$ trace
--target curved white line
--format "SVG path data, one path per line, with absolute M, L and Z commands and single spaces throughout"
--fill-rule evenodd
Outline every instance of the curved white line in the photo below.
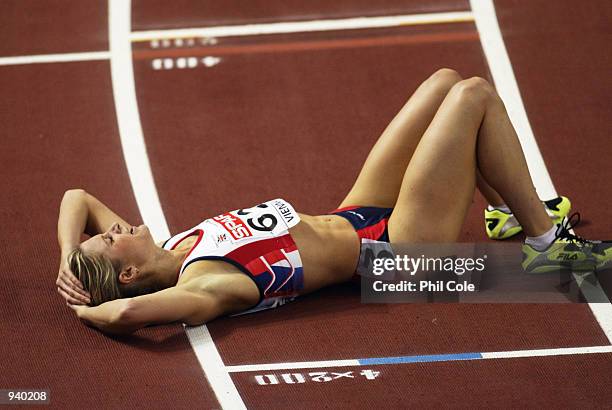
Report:
M 156 240 L 165 239 L 171 236 L 161 206 L 153 179 L 144 141 L 136 98 L 132 61 L 132 54 L 130 38 L 131 0 L 108 0 L 109 16 L 109 39 L 111 58 L 112 85 L 122 149 L 130 180 L 143 221 L 147 224 Z M 206 325 L 186 328 L 187 335 L 205 375 L 221 406 L 227 409 L 247 409 L 225 367 Z
M 109 0 L 109 45 L 111 56 L 111 72 L 115 105 L 120 137 L 125 161 L 137 204 L 144 222 L 150 229 L 152 234 L 156 241 L 167 239 L 170 235 L 155 186 L 145 146 L 136 97 L 133 72 L 131 43 L 129 43 L 131 0 Z

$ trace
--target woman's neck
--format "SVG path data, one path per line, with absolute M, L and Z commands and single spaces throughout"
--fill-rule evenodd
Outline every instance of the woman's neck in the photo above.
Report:
M 180 247 L 179 249 L 169 250 L 165 250 L 160 248 L 160 252 L 156 255 L 153 270 L 153 277 L 156 278 L 155 283 L 156 288 L 163 289 L 174 286 L 176 285 L 181 267 L 190 249 L 189 247 Z

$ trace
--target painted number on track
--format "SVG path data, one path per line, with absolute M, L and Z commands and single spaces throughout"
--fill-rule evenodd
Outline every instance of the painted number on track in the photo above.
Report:
M 357 373 L 353 371 L 341 372 L 312 372 L 304 374 L 302 373 L 292 373 L 255 375 L 254 378 L 258 385 L 298 384 L 309 382 L 323 383 L 341 379 L 355 379 L 357 378 L 369 380 L 375 380 L 380 374 L 380 372 L 369 369 L 365 369 Z

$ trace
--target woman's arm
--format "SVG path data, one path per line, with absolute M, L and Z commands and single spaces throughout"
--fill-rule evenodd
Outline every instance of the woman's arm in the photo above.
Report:
M 80 242 L 81 234 L 85 233 L 91 236 L 102 233 L 109 229 L 115 223 L 119 223 L 128 229 L 130 225 L 127 222 L 92 195 L 81 189 L 72 189 L 65 192 L 61 203 L 58 221 L 58 239 L 60 247 L 63 253 L 67 254 L 78 246 Z
M 97 328 L 106 333 L 117 334 L 127 334 L 149 325 L 177 322 L 182 322 L 189 325 L 200 325 L 225 313 L 219 298 L 212 293 L 203 291 L 197 293 L 179 288 L 173 287 L 158 292 L 131 298 L 119 299 L 104 303 L 95 307 L 77 306 L 71 305 L 81 320 L 87 324 Z
M 125 322 L 124 317 L 127 305 L 128 299 L 117 299 L 102 304 L 95 307 L 90 307 L 82 305 L 68 304 L 75 312 L 80 319 L 89 326 L 95 327 L 105 332 L 113 334 L 121 334 L 130 333 L 136 329 L 131 330 Z
M 82 190 L 67 190 L 64 195 L 60 207 L 57 231 L 59 244 L 61 252 L 62 260 L 74 249 L 77 247 L 80 242 L 81 234 L 84 233 L 88 218 L 88 209 L 85 199 L 86 193 Z

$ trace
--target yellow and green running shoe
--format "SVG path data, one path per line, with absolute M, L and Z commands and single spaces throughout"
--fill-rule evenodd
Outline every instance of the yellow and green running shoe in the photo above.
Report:
M 612 269 L 612 241 L 600 241 L 594 243 L 593 250 L 593 254 L 596 260 L 596 265 L 595 270 L 598 272 L 609 269 Z
M 484 214 L 485 218 L 485 228 L 488 237 L 492 239 L 501 240 L 509 238 L 521 232 L 522 228 L 516 218 L 512 213 L 506 213 L 500 210 L 496 209 L 485 208 Z M 544 202 L 543 203 L 547 212 L 555 224 L 559 223 L 568 215 L 571 208 L 571 202 L 567 197 L 561 196 Z
M 557 227 L 556 238 L 546 249 L 539 251 L 526 244 L 522 246 L 523 256 L 522 267 L 528 273 L 541 273 L 563 271 L 581 272 L 590 271 L 599 271 L 612 267 L 612 241 L 593 241 L 584 239 L 571 233 L 570 230 L 580 222 L 580 214 L 574 213 Z

